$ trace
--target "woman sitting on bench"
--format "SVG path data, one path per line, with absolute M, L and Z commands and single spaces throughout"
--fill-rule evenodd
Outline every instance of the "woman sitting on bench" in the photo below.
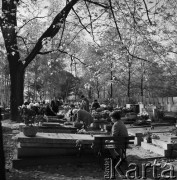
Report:
M 125 125 L 121 119 L 121 115 L 119 111 L 114 111 L 109 115 L 111 119 L 111 120 L 113 123 L 112 129 L 111 131 L 111 135 L 117 139 L 119 142 L 119 138 L 122 137 L 128 137 L 128 133 L 127 129 Z M 122 147 L 122 149 L 120 145 L 116 147 L 116 141 L 113 148 L 108 148 L 111 155 L 113 159 L 113 163 L 116 169 L 118 168 L 119 170 L 119 174 L 121 175 L 125 175 L 125 170 L 126 170 L 128 166 L 127 161 L 123 161 L 126 162 L 122 164 L 123 157 L 122 159 L 123 149 L 125 147 Z M 114 140 L 108 141 L 107 139 L 106 143 L 114 143 Z M 123 168 L 120 168 L 120 164 L 121 166 Z M 115 172 L 115 169 L 114 170 Z
M 120 136 L 124 137 L 128 137 L 128 133 L 127 129 L 125 125 L 121 119 L 121 115 L 119 111 L 114 111 L 109 115 L 110 117 L 112 122 L 114 123 L 112 127 L 111 134 L 112 136 L 116 137 L 120 137 Z M 114 149 L 110 149 L 110 152 L 113 158 L 115 159 L 119 157 L 120 157 L 121 149 L 116 150 Z M 120 152 L 117 152 L 118 151 Z

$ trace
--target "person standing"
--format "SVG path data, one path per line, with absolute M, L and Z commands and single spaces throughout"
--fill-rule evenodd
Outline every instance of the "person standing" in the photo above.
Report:
M 59 108 L 63 105 L 63 99 L 60 97 L 57 101 Z
M 58 102 L 56 98 L 54 98 L 51 102 L 51 107 L 53 111 L 53 112 L 57 114 L 59 110 L 59 100 Z
M 47 102 L 46 106 L 44 115 L 45 114 L 47 116 L 56 116 L 57 115 L 56 112 L 54 112 L 49 102 L 48 104 Z
M 75 107 L 75 105 L 73 104 L 70 105 L 69 117 L 70 121 L 74 121 L 73 118 L 73 114 L 74 116 L 73 111 Z
M 83 94 L 81 97 L 82 100 L 80 108 L 83 110 L 87 111 L 88 113 L 89 111 L 89 101 Z
M 100 108 L 100 105 L 96 99 L 95 99 L 91 106 L 92 111 L 93 110 L 97 110 L 96 109 Z

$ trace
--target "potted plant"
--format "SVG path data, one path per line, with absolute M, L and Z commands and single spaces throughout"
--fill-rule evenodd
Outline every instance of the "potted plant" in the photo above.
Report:
M 35 109 L 34 111 L 33 106 L 29 105 L 23 108 L 23 118 L 25 125 L 23 128 L 23 132 L 25 136 L 30 137 L 35 137 L 37 133 L 37 126 L 34 126 L 34 125 L 36 114 Z

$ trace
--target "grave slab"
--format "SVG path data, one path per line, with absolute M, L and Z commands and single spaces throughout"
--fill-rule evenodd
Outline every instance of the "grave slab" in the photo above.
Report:
M 173 135 L 170 133 L 154 133 L 159 136 L 160 140 L 167 141 L 165 142 L 176 144 L 177 142 L 177 136 Z
M 66 122 L 66 120 L 55 118 L 49 118 L 48 117 L 47 122 L 51 122 L 62 123 Z
M 74 135 L 77 131 L 76 127 L 75 129 L 73 128 L 59 128 L 51 127 L 53 128 L 49 127 L 45 128 L 46 127 L 39 127 L 38 130 L 38 132 L 43 133 L 74 133 Z
M 137 133 L 142 133 L 142 134 L 149 131 L 149 132 L 156 133 L 168 133 L 175 127 L 173 126 L 156 126 L 158 127 L 154 127 L 154 129 L 152 129 L 149 127 L 141 127 L 137 128 L 136 126 L 136 128 L 128 127 L 127 130 L 128 128 L 128 133 L 132 134 L 132 135 L 136 136 Z
M 50 148 L 75 148 L 76 146 L 76 144 L 72 144 L 60 143 L 55 144 L 53 143 L 30 143 L 26 142 L 28 143 L 22 142 L 24 143 L 19 143 L 19 147 L 23 148 L 27 147 L 25 148 L 29 147 L 38 148 L 47 148 L 45 147 Z
M 156 139 L 152 139 L 152 144 L 162 147 L 164 149 L 168 150 L 172 149 L 172 143 L 167 142 L 167 141 Z
M 143 142 L 141 142 L 141 147 L 147 150 L 149 150 L 157 154 L 161 155 L 165 157 L 169 157 L 171 154 L 171 150 L 166 150 L 161 147 L 153 145 L 154 144 Z
M 64 155 L 73 155 L 78 153 L 78 149 L 76 146 L 76 142 L 77 140 L 81 140 L 83 145 L 84 144 L 89 148 L 85 151 L 88 151 L 88 153 L 92 151 L 91 146 L 95 138 L 90 135 L 80 134 L 55 133 L 39 133 L 34 137 L 25 137 L 23 133 L 19 133 L 16 137 L 17 137 L 18 146 L 17 151 L 17 157 L 19 158 L 26 157 L 51 156 L 55 156 L 63 154 Z
M 64 143 L 69 144 L 74 143 L 75 145 L 77 139 L 78 140 L 83 140 L 81 141 L 85 144 L 92 144 L 93 140 L 94 142 L 94 137 L 90 136 L 92 135 L 80 134 L 76 134 L 58 133 L 37 133 L 36 137 L 26 137 L 21 131 L 16 137 L 18 142 L 23 143 L 27 142 L 30 143 Z
M 41 126 L 54 127 L 62 127 L 62 125 L 58 122 L 45 122 L 41 124 L 43 125 Z

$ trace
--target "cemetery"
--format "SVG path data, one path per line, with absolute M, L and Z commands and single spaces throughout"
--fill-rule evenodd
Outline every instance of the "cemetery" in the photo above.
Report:
M 0 180 L 93 180 L 134 178 L 151 180 L 173 178 L 177 178 L 177 57 L 177 40 L 176 36 L 177 12 L 177 0 L 171 0 L 57 0 L 0 0 L 0 7 Z
M 57 164 L 63 162 L 88 162 L 94 162 L 98 163 L 98 157 L 96 151 L 95 151 L 98 147 L 94 149 L 94 144 L 99 140 L 95 140 L 99 137 L 102 138 L 110 137 L 110 123 L 109 116 L 107 116 L 108 110 L 106 110 L 104 115 L 104 111 L 99 110 L 98 112 L 93 114 L 95 126 L 91 126 L 85 130 L 80 127 L 76 127 L 73 121 L 67 120 L 64 116 L 63 118 L 55 116 L 48 116 L 45 121 L 35 125 L 37 128 L 37 133 L 33 135 L 24 135 L 24 130 L 25 124 L 20 122 L 19 127 L 19 133 L 15 136 L 16 142 L 16 147 L 13 158 L 12 164 L 14 168 L 20 168 L 26 166 L 28 167 L 47 163 L 48 164 Z M 177 158 L 177 137 L 174 131 L 175 129 L 176 123 L 169 121 L 163 120 L 159 121 L 154 112 L 155 112 L 156 105 L 148 105 L 148 111 L 152 113 L 150 115 L 151 119 L 155 119 L 154 121 L 144 125 L 143 123 L 138 125 L 134 122 L 138 121 L 138 115 L 134 121 L 129 117 L 131 119 L 122 118 L 125 123 L 128 130 L 129 137 L 132 137 L 131 144 L 142 147 L 144 149 L 154 153 L 158 155 L 157 157 L 166 158 Z M 137 111 L 141 114 L 145 110 L 146 105 L 141 103 L 137 104 L 134 113 Z M 128 110 L 131 106 L 135 107 L 135 105 L 126 104 Z M 40 160 L 41 157 L 44 160 Z
M 84 121 L 76 122 L 73 120 L 74 116 L 70 116 L 71 112 L 75 112 L 75 109 L 72 110 L 73 105 L 68 106 L 63 104 L 58 110 L 59 114 L 54 116 L 46 116 L 47 110 L 43 115 L 34 113 L 36 109 L 40 110 L 41 105 L 29 104 L 21 107 L 21 117 L 22 121 L 16 124 L 15 130 L 16 132 L 13 137 L 14 148 L 12 154 L 12 168 L 14 169 L 29 168 L 47 165 L 52 166 L 60 165 L 64 163 L 79 164 L 86 163 L 97 164 L 98 168 L 103 172 L 102 168 L 104 159 L 105 157 L 109 156 L 108 150 L 112 148 L 115 144 L 104 144 L 109 139 L 114 139 L 111 135 L 112 123 L 110 117 L 111 112 L 117 111 L 122 113 L 121 119 L 126 126 L 128 133 L 128 139 L 126 139 L 119 137 L 118 141 L 114 140 L 116 146 L 119 144 L 123 151 L 121 156 L 127 160 L 131 157 L 138 157 L 137 161 L 140 161 L 148 159 L 177 159 L 177 146 L 176 119 L 175 115 L 176 107 L 176 98 L 173 97 L 171 102 L 162 101 L 158 99 L 154 104 L 149 104 L 148 100 L 142 102 L 138 102 L 134 104 L 127 104 L 123 109 L 116 107 L 112 109 L 108 106 L 101 105 L 97 110 L 92 110 L 91 114 L 93 118 L 93 122 L 86 128 L 84 128 Z M 160 106 L 164 114 L 162 117 L 157 114 L 158 106 Z M 135 150 L 135 146 L 141 148 L 141 153 Z M 143 159 L 141 156 L 149 156 Z M 136 155 L 131 155 L 135 153 Z
M 84 128 L 83 122 L 77 123 L 70 116 L 71 109 L 64 114 L 64 106 L 61 106 L 59 110 L 60 114 L 55 116 L 38 115 L 33 114 L 32 110 L 36 110 L 36 106 L 31 104 L 30 109 L 24 106 L 21 110 L 23 112 L 22 117 L 23 121 L 17 123 L 15 136 L 13 137 L 14 149 L 12 153 L 12 169 L 20 169 L 26 167 L 32 168 L 32 167 L 48 165 L 52 167 L 54 165 L 59 165 L 65 163 L 77 163 L 75 164 L 89 163 L 98 165 L 98 169 L 102 167 L 103 160 L 107 155 L 107 151 L 110 147 L 102 143 L 106 142 L 106 139 L 112 139 L 111 132 L 112 125 L 109 114 L 113 111 L 118 111 L 117 106 L 114 110 L 110 110 L 108 106 L 101 107 L 97 110 L 92 112 L 93 122 L 90 127 Z M 135 104 L 126 104 L 125 108 L 121 110 L 123 114 L 121 118 L 127 128 L 130 140 L 120 139 L 116 143 L 125 146 L 122 157 L 129 159 L 134 153 L 137 154 L 140 152 L 134 152 L 135 146 L 140 148 L 145 151 L 137 158 L 141 161 L 141 155 L 145 156 L 145 153 L 151 160 L 168 158 L 166 159 L 177 159 L 177 149 L 176 118 L 166 114 L 175 112 L 175 102 L 176 98 L 172 97 L 174 103 L 169 104 L 164 101 L 157 101 L 157 104 L 150 104 L 139 102 Z M 163 108 L 166 115 L 162 117 L 157 115 L 157 105 L 159 105 Z M 25 132 L 25 128 L 29 129 Z M 35 129 L 34 131 L 30 128 Z

